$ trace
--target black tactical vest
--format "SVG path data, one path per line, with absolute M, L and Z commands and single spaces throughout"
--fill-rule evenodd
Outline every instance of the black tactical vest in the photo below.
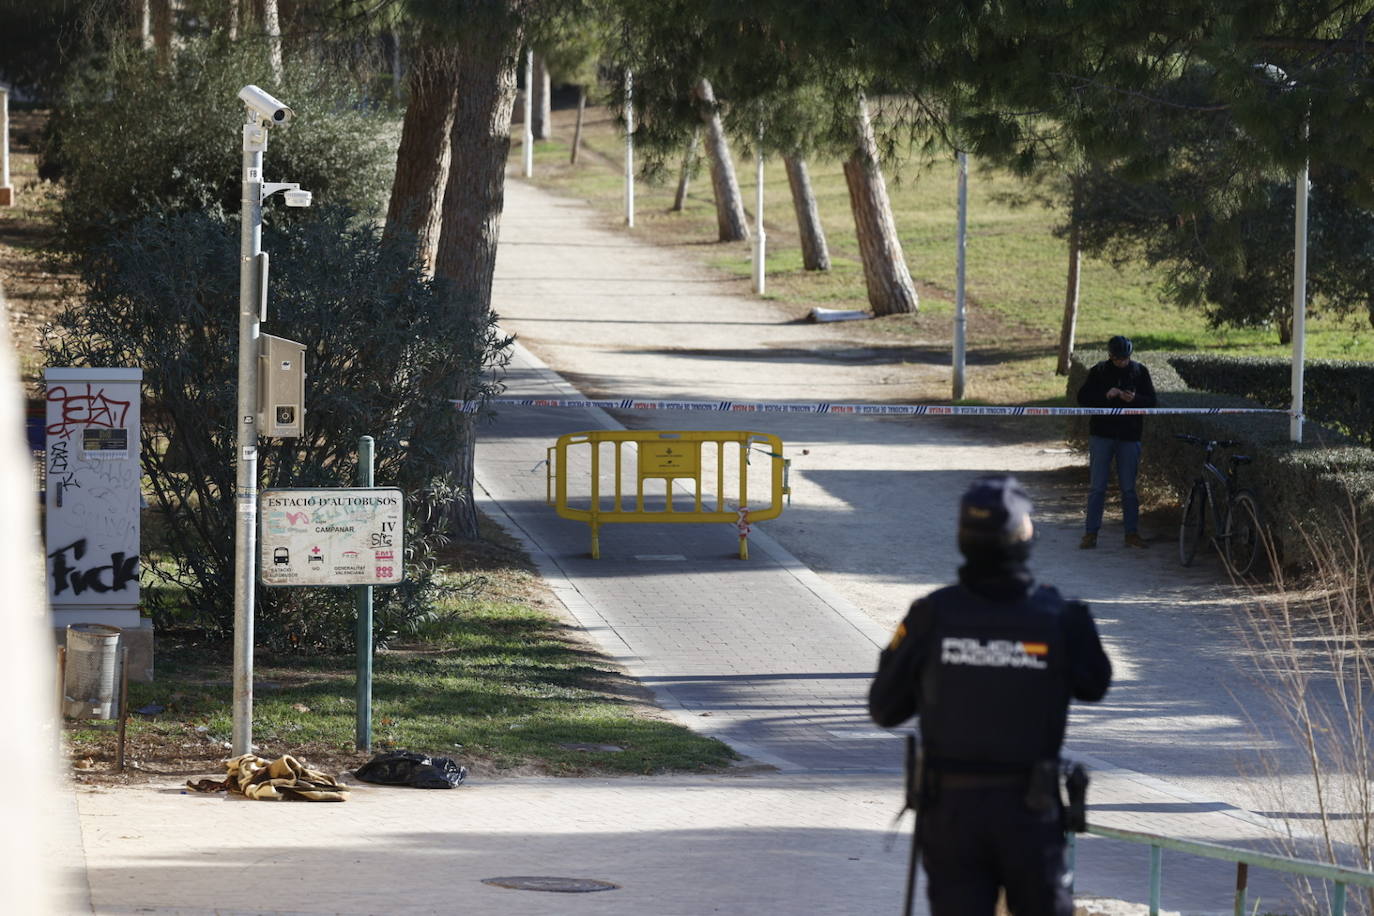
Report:
M 938 590 L 923 600 L 932 608 L 934 622 L 930 654 L 923 666 L 919 720 L 926 760 L 934 769 L 955 772 L 1008 772 L 1026 769 L 1039 760 L 1056 759 L 1063 739 L 1069 701 L 1062 616 L 1065 601 L 1054 588 L 1041 586 L 1017 602 L 999 602 L 985 599 L 960 584 Z

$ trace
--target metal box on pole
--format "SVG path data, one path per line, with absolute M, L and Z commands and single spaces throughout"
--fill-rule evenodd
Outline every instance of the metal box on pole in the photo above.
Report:
M 305 367 L 305 344 L 266 334 L 260 334 L 260 345 L 258 389 L 259 395 L 259 427 L 261 436 L 276 438 L 300 438 L 303 434 Z

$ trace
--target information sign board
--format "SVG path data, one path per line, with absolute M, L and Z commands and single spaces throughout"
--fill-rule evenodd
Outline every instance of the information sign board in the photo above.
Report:
M 260 492 L 259 579 L 267 586 L 375 586 L 399 584 L 404 579 L 403 509 L 404 501 L 400 488 L 311 488 L 307 489 L 270 489 Z
M 639 446 L 639 477 L 695 477 L 698 473 L 698 443 L 662 442 L 641 442 Z

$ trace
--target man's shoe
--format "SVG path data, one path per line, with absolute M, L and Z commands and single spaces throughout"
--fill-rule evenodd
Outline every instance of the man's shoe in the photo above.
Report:
M 1137 533 L 1133 532 L 1126 534 L 1124 543 L 1126 547 L 1131 548 L 1131 547 L 1145 549 L 1150 545 Z
M 1094 532 L 1084 533 L 1079 545 L 1080 549 L 1094 549 L 1097 545 L 1097 534 Z

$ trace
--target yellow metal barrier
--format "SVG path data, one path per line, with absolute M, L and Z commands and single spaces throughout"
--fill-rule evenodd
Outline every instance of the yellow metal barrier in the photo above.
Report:
M 723 522 L 736 524 L 739 532 L 739 556 L 748 559 L 747 537 L 752 523 L 775 518 L 782 513 L 783 497 L 790 492 L 787 482 L 788 461 L 783 457 L 781 440 L 774 435 L 744 431 L 692 431 L 602 430 L 565 434 L 548 450 L 546 498 L 561 517 L 590 523 L 592 558 L 599 558 L 599 526 L 608 523 L 676 523 Z M 569 496 L 569 467 L 586 467 L 589 474 L 589 492 Z M 769 505 L 750 506 L 749 499 L 751 475 L 756 492 L 766 486 L 770 500 Z M 664 481 L 662 498 L 645 494 L 645 483 L 650 480 Z M 683 481 L 692 492 L 674 497 L 674 484 Z M 625 483 L 634 481 L 634 494 L 625 493 Z M 603 460 L 603 451 L 610 451 L 609 462 Z

